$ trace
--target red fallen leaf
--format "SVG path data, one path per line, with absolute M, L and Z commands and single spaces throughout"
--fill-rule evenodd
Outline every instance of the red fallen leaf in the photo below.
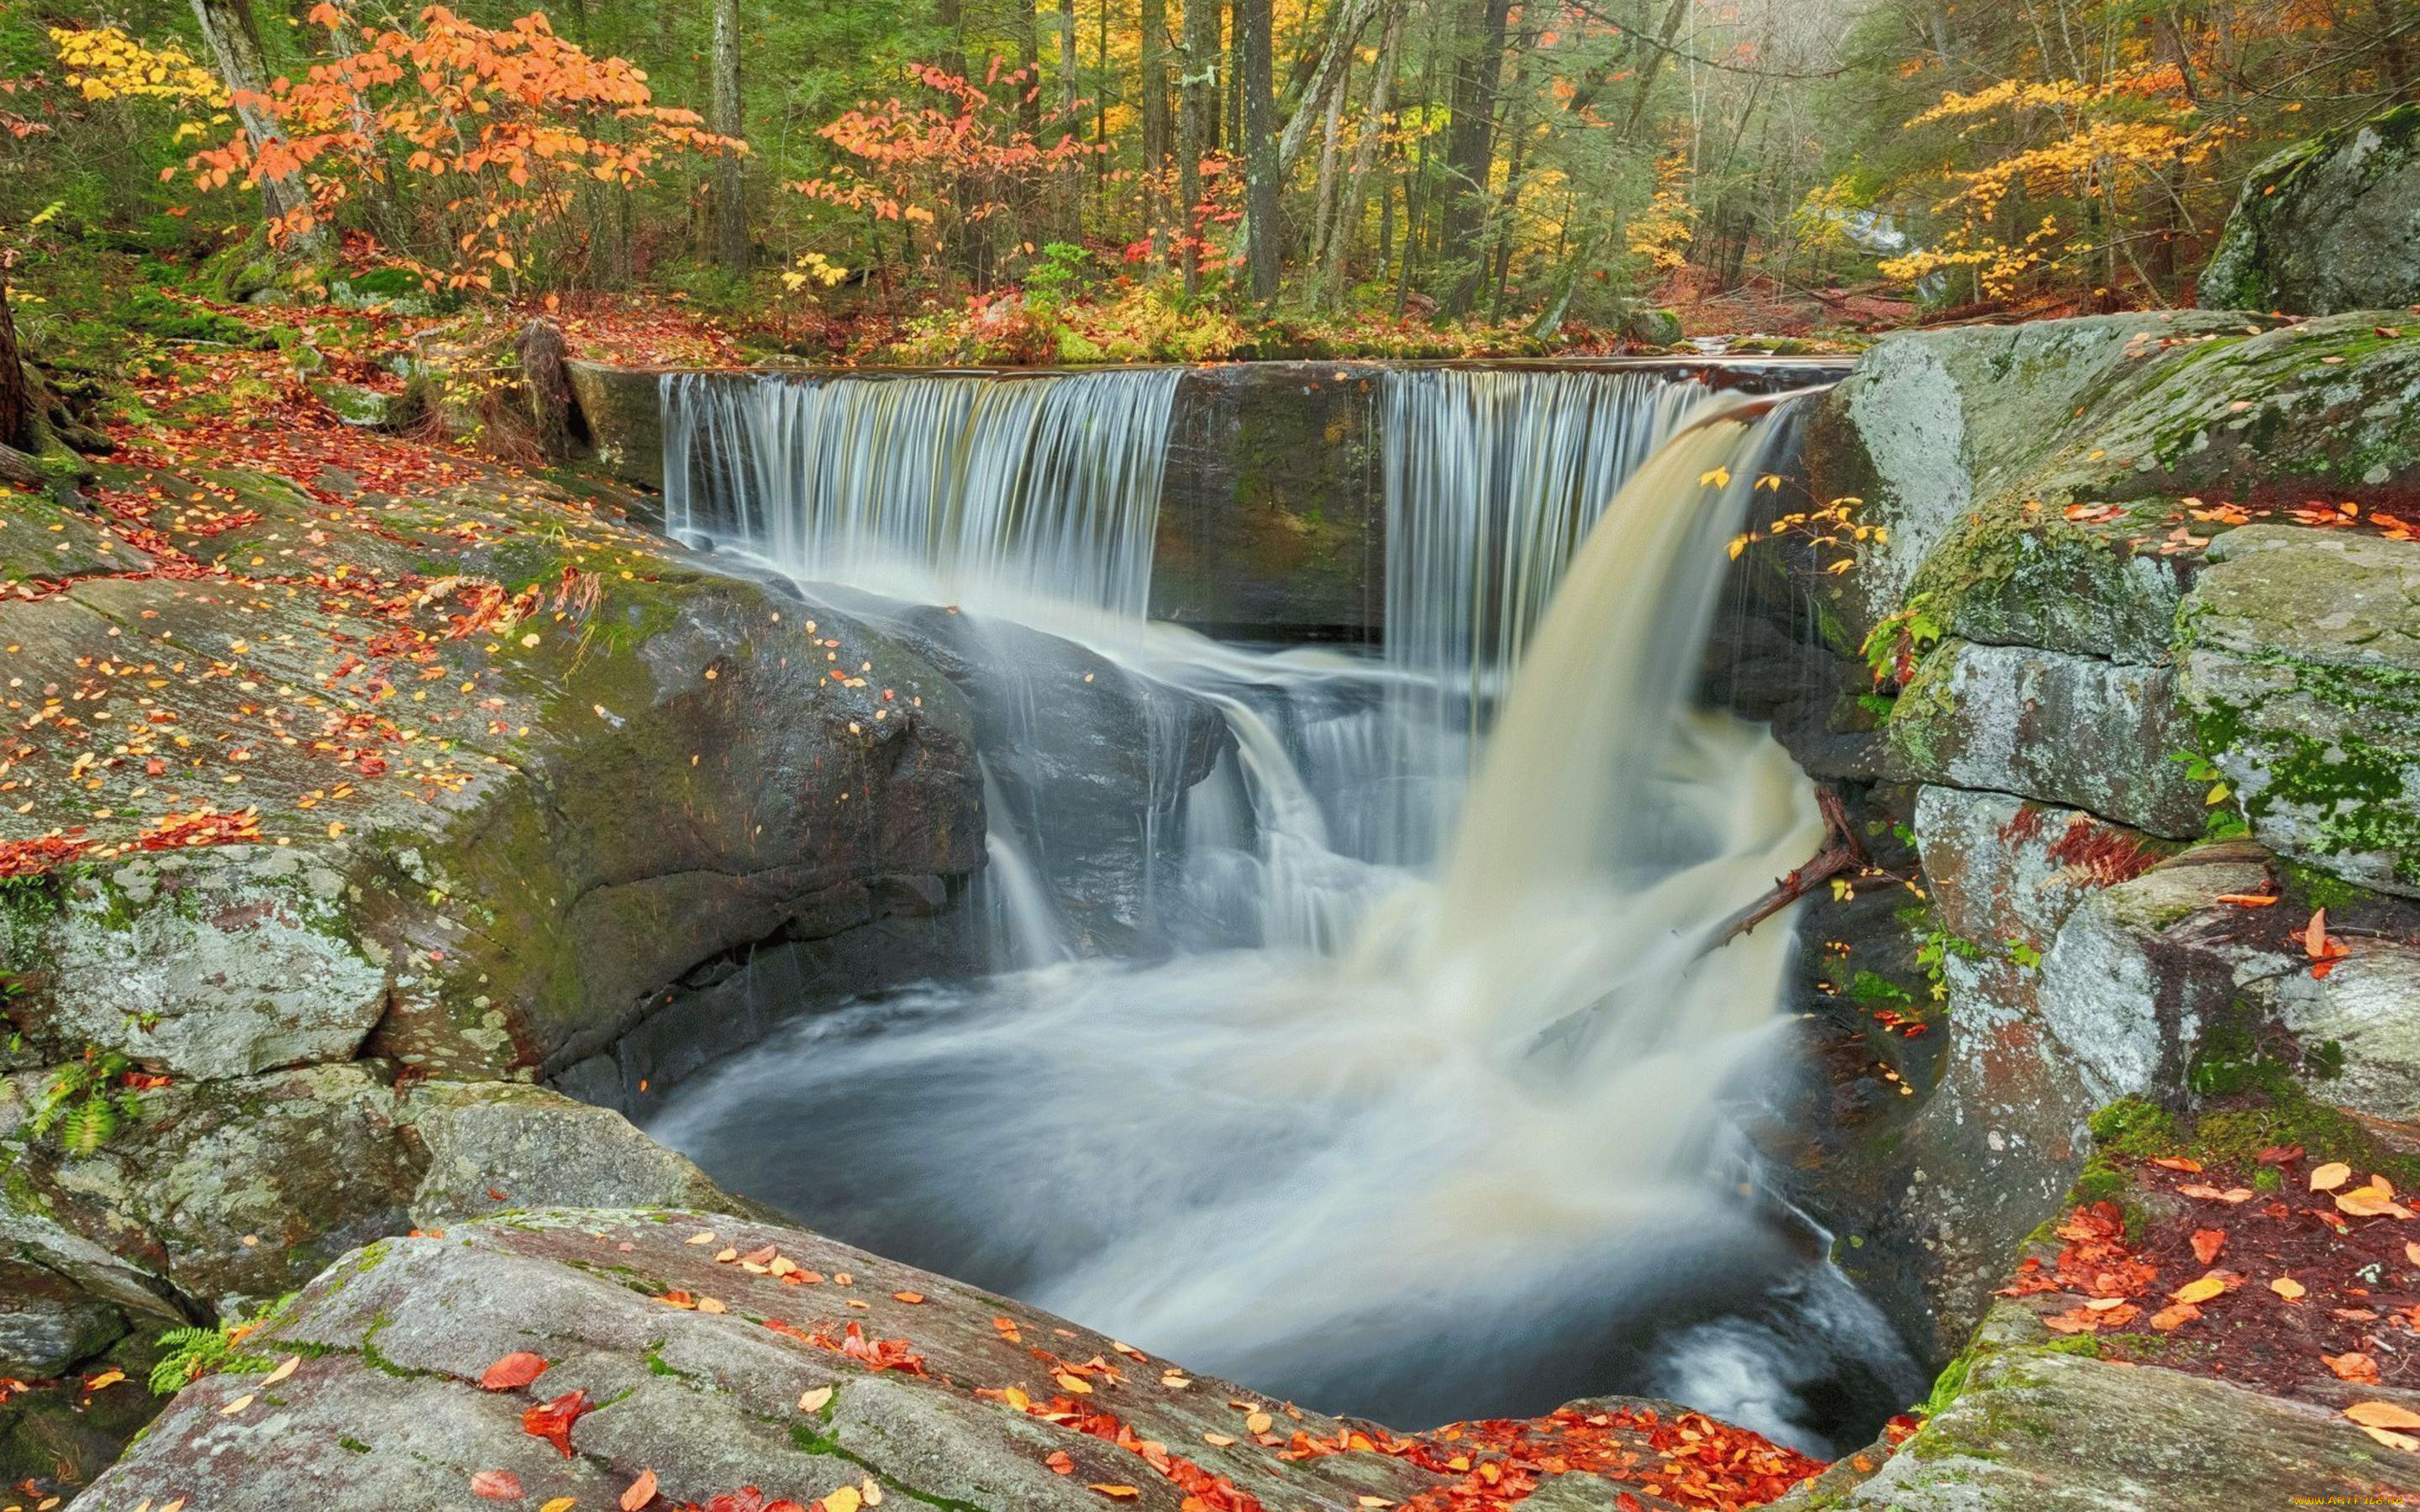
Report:
M 658 1478 L 652 1469 L 645 1469 L 619 1496 L 618 1504 L 622 1512 L 638 1512 L 653 1501 L 657 1493 Z
M 1895 1414 L 1885 1426 L 1885 1436 L 1891 1444 L 1896 1445 L 1914 1436 L 1922 1427 L 1922 1422 L 1911 1413 Z
M 2206 1267 L 2211 1265 L 2225 1245 L 2227 1236 L 2223 1230 L 2201 1229 L 2194 1232 L 2191 1241 L 2193 1251 L 2198 1261 Z
M 573 1457 L 569 1437 L 574 1423 L 586 1409 L 585 1390 L 575 1390 L 542 1405 L 533 1406 L 525 1411 L 522 1420 L 523 1433 L 543 1439 L 554 1444 L 566 1459 Z
M 488 1367 L 479 1382 L 485 1390 L 497 1391 L 519 1389 L 531 1383 L 548 1368 L 548 1362 L 535 1353 L 516 1351 L 501 1357 Z
M 2350 1352 L 2339 1355 L 2328 1355 L 2323 1352 L 2321 1358 L 2337 1378 L 2345 1381 L 2365 1383 L 2377 1383 L 2381 1378 L 2375 1360 L 2361 1352 Z
M 2302 1146 L 2271 1146 L 2261 1149 L 2256 1156 L 2257 1163 L 2282 1166 L 2300 1160 L 2305 1152 Z
M 1046 1458 L 1045 1464 L 1056 1473 L 1063 1475 L 1071 1475 L 1075 1468 L 1073 1458 L 1063 1451 L 1055 1451 Z
M 1625 1490 L 1618 1494 L 1614 1504 L 1618 1512 L 1645 1512 L 1644 1505 L 1635 1495 Z
M 2202 1164 L 2197 1161 L 2183 1157 L 2154 1157 L 2149 1164 L 2177 1172 L 2197 1174 L 2204 1170 Z
M 475 1495 L 484 1499 L 498 1501 L 520 1500 L 525 1494 L 521 1484 L 512 1472 L 501 1470 L 488 1470 L 475 1473 L 470 1479 L 470 1490 Z

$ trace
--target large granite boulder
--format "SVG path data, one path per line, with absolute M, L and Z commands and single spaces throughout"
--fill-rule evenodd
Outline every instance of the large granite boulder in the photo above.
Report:
M 2393 310 L 2420 302 L 2420 105 L 2403 104 L 2369 119 L 2293 145 L 2261 163 L 2249 178 L 2197 287 L 2204 307 L 2319 315 L 2358 310 Z
M 644 1481 L 670 1506 L 759 1489 L 765 1500 L 867 1505 L 886 1496 L 943 1506 L 1072 1512 L 1121 1502 L 1159 1512 L 1202 1505 L 1354 1512 L 1480 1482 L 1470 1449 L 1457 1466 L 1384 1432 L 1279 1403 L 1020 1305 L 801 1231 L 711 1212 L 554 1210 L 504 1216 L 433 1237 L 395 1240 L 346 1257 L 242 1346 L 256 1366 L 192 1383 L 130 1455 L 93 1484 L 77 1504 L 97 1512 L 177 1501 L 223 1512 L 313 1505 L 378 1507 L 396 1512 L 499 1504 L 611 1506 Z M 1815 1467 L 1729 1429 L 1718 1464 L 1699 1453 L 1713 1426 L 1659 1403 L 1584 1402 L 1534 1430 L 1575 1437 L 1551 1467 L 1512 1471 L 1590 1505 L 1664 1509 L 1676 1504 L 1645 1489 L 1719 1474 L 1765 1476 L 1775 1491 Z M 524 1414 L 568 1397 L 559 1449 Z M 483 1383 L 492 1366 L 520 1354 L 544 1361 L 543 1373 Z
M 2254 833 L 2276 852 L 2319 865 L 2363 886 L 2420 897 L 2420 542 L 2296 527 L 2254 524 L 2217 538 L 2185 608 L 2184 685 L 2208 756 L 2228 776 Z

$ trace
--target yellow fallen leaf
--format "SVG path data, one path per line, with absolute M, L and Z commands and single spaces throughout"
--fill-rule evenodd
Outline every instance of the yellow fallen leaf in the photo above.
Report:
M 2407 1242 L 2405 1251 L 2408 1262 L 2415 1266 L 2420 1266 L 2420 1242 Z
M 824 1512 L 857 1512 L 863 1499 L 855 1486 L 843 1486 L 828 1493 L 819 1500 Z
M 1059 1373 L 1053 1379 L 1063 1388 L 1075 1395 L 1092 1395 L 1093 1387 L 1081 1378 L 1069 1373 Z
M 222 1415 L 234 1415 L 242 1412 L 256 1399 L 254 1394 L 247 1393 L 235 1398 L 220 1409 Z
M 2221 1296 L 2227 1288 L 2226 1282 L 2214 1272 L 2188 1283 L 2170 1293 L 2171 1300 L 2182 1304 L 2197 1304 Z
M 542 1504 L 539 1512 L 569 1512 L 577 1505 L 576 1499 L 571 1497 L 557 1497 Z
M 1164 1388 L 1174 1390 L 1182 1390 L 1190 1386 L 1191 1379 L 1171 1371 L 1162 1375 L 1159 1382 Z
M 2411 1452 L 2420 1452 L 2420 1439 L 2381 1427 L 2363 1426 L 2363 1431 L 2374 1440 L 2388 1446 Z
M 103 1371 L 84 1382 L 85 1392 L 97 1392 L 126 1380 L 123 1371 L 113 1367 Z M 277 1380 L 282 1379 L 282 1375 L 272 1375 L 265 1384 L 271 1383 Z
M 2296 1301 L 2306 1295 L 2306 1288 L 2289 1277 L 2279 1277 L 2269 1283 L 2269 1289 L 2288 1302 Z
M 870 1508 L 879 1506 L 883 1499 L 883 1493 L 879 1485 L 869 1475 L 861 1481 L 858 1489 L 864 1506 Z
M 717 1236 L 712 1230 L 698 1232 L 683 1242 L 690 1245 L 702 1245 L 715 1242 Z
M 2420 1412 L 2397 1403 L 2372 1400 L 2354 1403 L 2343 1409 L 2343 1416 L 2364 1427 L 2395 1429 L 2420 1429 Z
M 799 1412 L 809 1413 L 819 1412 L 834 1396 L 834 1389 L 829 1386 L 813 1389 L 802 1394 L 798 1402 Z
M 1256 1411 L 1247 1415 L 1246 1426 L 1249 1431 L 1256 1435 L 1267 1432 L 1272 1428 L 1274 1419 L 1267 1412 Z
M 1214 1446 L 1220 1447 L 1232 1446 L 1237 1442 L 1233 1437 L 1214 1432 L 1205 1432 L 1201 1435 L 1203 1442 Z
M 712 1297 L 700 1297 L 697 1303 L 697 1310 L 703 1313 L 712 1315 L 721 1315 L 728 1312 L 727 1304 Z
M 2332 1191 L 2343 1185 L 2352 1173 L 2347 1164 L 2331 1162 L 2317 1167 L 2309 1175 L 2309 1190 L 2314 1192 Z

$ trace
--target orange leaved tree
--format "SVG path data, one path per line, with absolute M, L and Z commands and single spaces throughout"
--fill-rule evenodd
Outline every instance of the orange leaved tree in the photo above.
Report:
M 621 58 L 596 58 L 553 33 L 544 13 L 527 14 L 501 30 L 481 27 L 439 6 L 422 10 L 412 30 L 359 26 L 335 4 L 320 3 L 308 21 L 335 34 L 338 45 L 302 79 L 276 78 L 262 94 L 239 99 L 281 133 L 260 142 L 242 130 L 193 156 L 186 166 L 203 189 L 267 181 L 301 190 L 271 233 L 284 239 L 333 223 L 367 230 L 450 288 L 490 289 L 576 279 L 590 260 L 591 216 L 574 212 L 583 194 L 645 184 L 670 160 L 746 152 L 745 143 L 706 132 L 695 112 L 655 104 L 644 72 Z
M 1006 70 L 996 57 L 983 85 L 932 65 L 913 64 L 908 73 L 931 95 L 928 102 L 866 101 L 818 130 L 841 155 L 830 173 L 789 186 L 813 199 L 862 211 L 876 221 L 899 224 L 908 262 L 922 261 L 937 275 L 955 271 L 980 289 L 987 286 L 994 270 L 995 239 L 1030 251 L 1039 236 L 993 237 L 991 222 L 1014 211 L 1038 221 L 1062 179 L 1103 148 L 1079 142 L 1066 122 L 1046 123 L 1039 136 L 1019 116 L 1039 103 L 1034 69 Z

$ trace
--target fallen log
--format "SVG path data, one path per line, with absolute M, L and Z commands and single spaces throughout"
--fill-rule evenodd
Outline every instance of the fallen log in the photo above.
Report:
M 1838 794 L 1828 786 L 1819 786 L 1816 796 L 1824 823 L 1823 841 L 1814 857 L 1777 881 L 1771 891 L 1727 921 L 1712 939 L 1707 949 L 1719 949 L 1843 873 L 1862 872 L 1870 865 L 1868 853 L 1856 836 Z

